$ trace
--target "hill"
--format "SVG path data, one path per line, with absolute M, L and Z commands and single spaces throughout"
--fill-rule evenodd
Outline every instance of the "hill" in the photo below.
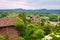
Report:
M 21 12 L 32 13 L 49 13 L 60 14 L 60 10 L 55 10 L 51 9 L 51 10 L 46 9 L 42 9 L 30 10 L 23 9 L 19 8 L 20 9 L 0 9 L 0 13 L 3 12 L 3 13 L 12 12 Z

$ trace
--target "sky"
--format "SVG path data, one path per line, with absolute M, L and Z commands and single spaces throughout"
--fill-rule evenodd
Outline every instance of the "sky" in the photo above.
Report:
M 0 0 L 0 9 L 14 9 L 18 8 L 27 9 L 60 9 L 60 0 Z

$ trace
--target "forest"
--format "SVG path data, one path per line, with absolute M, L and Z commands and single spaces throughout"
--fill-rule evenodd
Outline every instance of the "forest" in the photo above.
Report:
M 6 17 L 6 18 L 9 18 L 9 17 L 18 17 L 19 19 L 18 19 L 17 23 L 15 24 L 15 28 L 18 30 L 18 33 L 19 33 L 19 37 L 18 37 L 18 40 L 60 40 L 60 10 L 47 10 L 47 9 L 41 9 L 41 10 L 38 10 L 38 9 L 36 10 L 15 9 L 13 10 L 13 9 L 7 10 L 7 9 L 6 10 L 0 10 L 0 18 L 5 18 Z M 0 36 L 0 40 L 7 40 L 7 38 L 4 38 L 2 35 Z M 22 31 L 22 32 L 21 31 Z M 21 32 L 21 33 L 20 33 Z M 12 40 L 12 39 L 11 40 Z

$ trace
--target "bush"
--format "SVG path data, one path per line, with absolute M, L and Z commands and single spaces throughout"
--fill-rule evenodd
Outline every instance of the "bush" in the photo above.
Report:
M 26 40 L 22 37 L 18 37 L 18 39 L 16 40 Z
M 24 38 L 25 38 L 25 40 L 36 40 L 36 38 L 38 38 L 38 37 L 34 37 L 36 31 L 38 31 L 38 29 L 40 29 L 39 25 L 36 23 L 35 22 L 31 22 L 31 23 L 27 24 L 27 26 L 25 27 Z M 37 36 L 38 36 L 39 34 Z M 41 31 L 42 32 L 42 31 Z M 43 36 L 43 35 L 42 36 Z M 40 37 L 40 36 L 39 37 Z
M 60 33 L 60 22 L 59 22 L 56 29 L 57 29 L 56 32 Z
M 45 31 L 46 35 L 50 34 L 53 30 L 52 29 L 53 26 L 48 23 L 46 24 L 41 28 Z
M 52 40 L 60 40 L 60 35 L 54 34 L 55 33 L 49 35 L 52 37 Z
M 40 40 L 45 36 L 45 32 L 41 29 L 39 29 L 35 31 L 34 32 L 32 36 L 32 37 Z
M 19 34 L 19 36 L 23 36 L 24 28 L 24 23 L 22 19 L 18 18 L 14 25 L 15 25 L 15 27 L 17 30 Z
M 4 40 L 4 38 L 1 34 L 0 36 L 0 40 Z

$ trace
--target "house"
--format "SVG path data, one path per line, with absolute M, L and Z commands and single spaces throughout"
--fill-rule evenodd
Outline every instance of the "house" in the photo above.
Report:
M 15 22 L 17 21 L 17 17 L 12 17 L 10 18 L 0 18 L 0 35 L 6 36 L 4 35 L 6 35 L 10 38 L 17 38 L 18 36 L 18 32 L 15 28 L 14 23 Z
M 32 16 L 31 19 L 31 21 L 38 23 L 40 22 L 39 18 L 35 17 L 37 16 Z
M 55 25 L 59 24 L 57 23 L 59 22 L 50 22 L 50 24 Z

